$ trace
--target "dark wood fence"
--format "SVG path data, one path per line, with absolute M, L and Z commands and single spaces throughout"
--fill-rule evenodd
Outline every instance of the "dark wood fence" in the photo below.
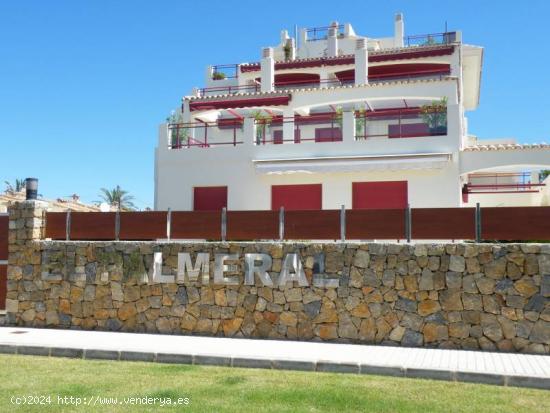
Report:
M 5 308 L 7 289 L 7 271 L 8 249 L 8 232 L 9 220 L 7 214 L 0 214 L 0 310 L 4 310 Z
M 503 207 L 499 208 L 429 208 L 366 210 L 259 211 L 171 211 L 105 213 L 61 212 L 46 213 L 46 238 L 61 240 L 116 240 L 193 239 L 220 240 L 271 240 L 275 239 L 296 240 L 331 240 L 348 239 L 357 240 L 380 239 L 426 240 L 430 239 L 453 240 L 550 240 L 550 207 Z

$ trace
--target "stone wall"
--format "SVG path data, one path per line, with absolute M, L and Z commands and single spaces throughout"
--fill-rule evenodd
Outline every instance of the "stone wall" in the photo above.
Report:
M 550 244 L 482 244 L 460 243 L 447 244 L 309 243 L 57 242 L 40 240 L 42 223 L 41 206 L 34 203 L 20 203 L 10 213 L 10 248 L 8 278 L 7 321 L 12 324 L 26 326 L 288 339 L 315 340 L 396 345 L 550 353 Z M 272 261 L 265 273 L 249 271 L 256 257 L 246 254 L 264 254 L 264 262 Z M 208 270 L 193 267 L 199 253 L 209 253 Z M 190 266 L 185 268 L 181 253 L 189 253 Z M 221 255 L 238 254 L 235 261 Z

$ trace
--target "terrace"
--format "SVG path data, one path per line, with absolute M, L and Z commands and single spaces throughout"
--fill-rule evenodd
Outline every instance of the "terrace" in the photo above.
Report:
M 357 109 L 351 105 L 336 107 L 329 105 L 307 115 L 284 116 L 279 109 L 261 109 L 223 110 L 216 121 L 203 121 L 183 123 L 172 123 L 168 125 L 169 135 L 168 148 L 174 150 L 196 147 L 201 148 L 209 148 L 219 146 L 237 146 L 245 143 L 253 145 L 290 145 L 314 143 L 336 143 L 345 141 L 365 141 L 375 139 L 390 139 L 447 136 L 447 117 L 446 106 L 426 111 L 427 105 L 421 106 L 420 102 L 403 100 L 399 107 L 377 107 L 372 103 L 366 103 L 363 108 Z

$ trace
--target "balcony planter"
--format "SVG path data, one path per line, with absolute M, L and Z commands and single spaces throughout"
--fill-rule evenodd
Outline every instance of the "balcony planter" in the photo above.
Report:
M 447 133 L 447 98 L 443 97 L 438 101 L 432 101 L 431 104 L 421 106 L 421 116 L 423 121 L 428 125 L 431 135 L 442 135 Z
M 440 125 L 442 126 L 432 127 L 429 128 L 431 136 L 432 135 L 446 135 L 447 133 L 447 126 L 445 125 Z

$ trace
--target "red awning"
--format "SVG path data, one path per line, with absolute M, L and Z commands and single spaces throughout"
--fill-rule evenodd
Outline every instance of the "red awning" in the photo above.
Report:
M 285 95 L 283 96 L 271 96 L 257 97 L 245 99 L 234 99 L 212 100 L 205 100 L 191 101 L 189 105 L 191 111 L 236 108 L 272 106 L 288 105 L 291 97 L 290 95 Z

